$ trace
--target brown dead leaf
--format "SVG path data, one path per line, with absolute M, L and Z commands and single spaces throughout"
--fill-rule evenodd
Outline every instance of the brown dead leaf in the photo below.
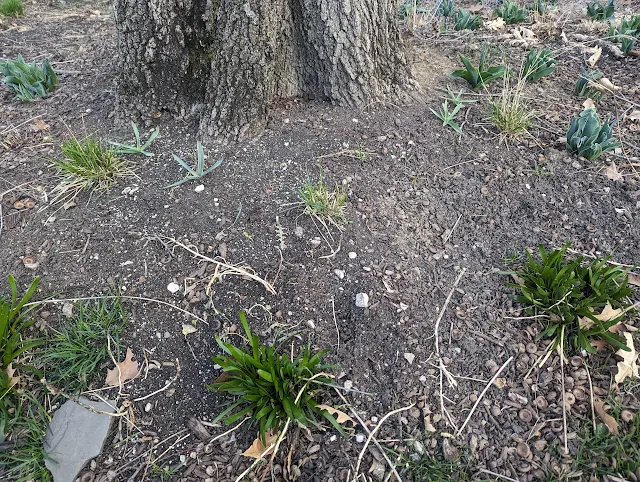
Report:
M 45 131 L 49 129 L 50 127 L 47 123 L 42 120 L 38 118 L 34 119 L 32 129 L 37 132 L 40 131 Z
M 609 331 L 613 333 L 620 334 L 620 335 L 624 333 L 625 332 L 633 332 L 638 331 L 638 328 L 634 326 L 627 323 L 622 323 L 622 322 L 615 325 L 614 325 L 609 328 Z
M 336 421 L 340 424 L 344 424 L 345 422 L 349 422 L 355 425 L 355 423 L 352 418 L 343 412 L 332 407 L 327 405 L 317 405 L 316 409 L 317 408 L 321 410 L 325 410 L 331 414 L 332 416 L 337 414 Z
M 597 413 L 602 422 L 604 422 L 607 427 L 611 433 L 616 435 L 619 433 L 618 428 L 618 422 L 612 416 L 607 413 L 604 407 L 604 402 L 597 398 L 595 398 L 593 403 L 595 412 Z
M 626 344 L 630 349 L 630 351 L 626 351 L 621 349 L 615 353 L 623 359 L 617 363 L 618 372 L 615 377 L 615 382 L 619 384 L 627 378 L 640 378 L 640 367 L 638 364 L 638 354 L 635 350 L 633 339 L 633 335 L 625 331 L 624 336 L 626 340 Z
M 15 375 L 15 370 L 12 366 L 12 363 L 9 363 L 6 369 L 6 372 L 8 376 L 9 382 L 9 387 L 7 388 L 10 388 L 16 385 L 20 382 L 20 377 Z
M 591 109 L 595 108 L 595 102 L 590 98 L 588 98 L 582 103 L 584 110 Z
M 590 51 L 594 52 L 592 54 L 587 61 L 587 63 L 590 67 L 594 67 L 597 62 L 599 59 L 602 53 L 602 48 L 600 47 L 595 47 Z
M 601 339 L 591 339 L 590 342 L 591 346 L 596 349 L 597 353 L 607 348 L 609 345 L 607 342 Z
M 255 439 L 251 446 L 242 454 L 250 458 L 259 459 L 263 457 L 272 453 L 275 447 L 271 447 L 267 452 L 267 447 L 269 447 L 275 443 L 277 439 L 279 434 L 274 434 L 270 431 L 266 433 L 266 447 L 262 442 L 259 437 Z
M 615 181 L 623 181 L 623 176 L 619 172 L 615 163 L 616 162 L 612 162 L 605 170 L 605 174 L 607 178 L 612 180 Z
M 640 274 L 632 272 L 628 272 L 628 283 L 632 285 L 639 286 L 640 286 Z
M 634 121 L 640 121 L 640 110 L 635 110 L 625 117 L 627 120 Z
M 506 386 L 506 378 L 496 378 L 493 383 L 497 388 L 502 389 Z
M 615 319 L 623 315 L 624 311 L 621 309 L 613 309 L 609 302 L 603 309 L 600 314 L 595 314 L 594 317 L 598 320 L 604 322 L 610 321 Z M 589 318 L 585 317 L 580 317 L 579 322 L 580 328 L 584 330 L 588 330 L 594 326 L 594 321 Z
M 495 18 L 497 19 L 487 22 L 485 22 L 485 26 L 486 26 L 488 30 L 494 31 L 501 30 L 505 28 L 506 22 L 500 17 Z
M 118 386 L 128 380 L 136 378 L 139 373 L 137 361 L 133 359 L 134 355 L 131 349 L 128 347 L 124 361 L 116 363 L 116 367 L 112 369 L 108 369 L 105 383 L 109 386 Z

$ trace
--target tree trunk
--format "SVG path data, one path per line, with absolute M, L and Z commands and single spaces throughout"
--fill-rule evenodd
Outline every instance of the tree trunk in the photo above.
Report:
M 177 115 L 198 114 L 200 119 L 200 136 L 236 138 L 250 135 L 260 129 L 265 121 L 269 104 L 280 99 L 295 97 L 328 101 L 340 105 L 357 106 L 395 93 L 398 87 L 406 86 L 410 79 L 396 18 L 396 0 L 116 0 L 116 19 L 120 69 L 118 92 L 119 110 L 129 115 L 146 116 L 158 111 L 169 111 Z

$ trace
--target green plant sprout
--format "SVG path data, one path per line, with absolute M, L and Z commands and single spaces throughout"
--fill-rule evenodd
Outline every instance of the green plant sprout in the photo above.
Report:
M 459 56 L 460 60 L 463 64 L 465 68 L 456 70 L 449 75 L 453 78 L 458 78 L 466 80 L 475 92 L 492 81 L 505 77 L 509 72 L 507 67 L 503 65 L 487 67 L 487 49 L 483 48 L 481 53 L 478 67 L 473 66 L 468 58 L 461 54 Z
M 8 60 L 0 60 L 0 72 L 4 76 L 0 81 L 8 86 L 15 93 L 17 98 L 26 102 L 30 102 L 47 97 L 48 93 L 54 90 L 58 83 L 57 76 L 47 59 L 40 65 L 33 63 L 26 63 L 20 53 L 16 59 Z
M 455 122 L 455 118 L 457 114 L 464 105 L 463 103 L 456 104 L 453 110 L 449 111 L 448 99 L 445 99 L 440 108 L 439 111 L 434 111 L 436 110 L 430 108 L 431 112 L 443 122 L 443 127 L 447 126 L 451 127 L 454 131 L 460 135 L 463 133 L 461 127 Z
M 141 143 L 140 133 L 136 124 L 132 120 L 131 124 L 134 134 L 136 142 L 136 145 L 131 145 L 110 141 L 110 144 L 116 148 L 114 153 L 123 155 L 136 154 L 140 154 L 149 157 L 154 155 L 146 150 L 152 143 L 159 134 L 159 126 L 154 130 L 144 144 Z
M 204 150 L 202 145 L 198 140 L 197 145 L 197 154 L 196 163 L 193 168 L 191 167 L 179 157 L 175 154 L 171 154 L 177 163 L 187 171 L 187 176 L 180 180 L 165 187 L 170 188 L 176 187 L 186 182 L 199 179 L 208 174 L 217 168 L 222 164 L 222 158 L 215 162 L 212 166 L 205 170 L 204 165 L 205 159 Z

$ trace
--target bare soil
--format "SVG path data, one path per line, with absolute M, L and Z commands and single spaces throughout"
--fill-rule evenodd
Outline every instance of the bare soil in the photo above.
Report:
M 510 65 L 517 70 L 526 51 L 485 30 L 470 34 L 446 34 L 436 38 L 406 37 L 421 91 L 408 106 L 380 102 L 360 111 L 298 101 L 274 107 L 266 133 L 257 140 L 231 145 L 206 144 L 208 160 L 223 159 L 223 165 L 202 180 L 204 191 L 194 192 L 195 182 L 170 190 L 164 187 L 183 176 L 170 153 L 192 160 L 198 131 L 192 120 L 147 119 L 146 128 L 161 127 L 152 158 L 133 157 L 137 174 L 102 196 L 83 194 L 71 210 L 48 205 L 46 195 L 57 182 L 49 161 L 64 138 L 94 133 L 105 139 L 130 140 L 130 128 L 115 124 L 116 51 L 110 6 L 88 2 L 66 7 L 31 6 L 25 18 L 6 22 L 0 33 L 0 58 L 50 59 L 61 73 L 59 90 L 42 102 L 21 104 L 5 89 L 0 90 L 0 188 L 4 225 L 0 237 L 0 273 L 13 273 L 25 287 L 36 273 L 42 277 L 40 297 L 76 298 L 108 294 L 119 284 L 125 295 L 165 301 L 202 317 L 197 332 L 184 337 L 181 326 L 193 318 L 154 301 L 127 301 L 130 318 L 125 339 L 145 368 L 142 376 L 126 386 L 119 402 L 149 395 L 174 377 L 177 359 L 182 370 L 170 388 L 134 405 L 135 429 L 118 423 L 104 454 L 92 468 L 97 480 L 162 480 L 147 462 L 165 452 L 157 465 L 179 468 L 168 480 L 234 480 L 252 461 L 241 455 L 257 434 L 248 423 L 211 443 L 186 428 L 189 418 L 212 421 L 230 399 L 205 388 L 218 374 L 210 357 L 220 351 L 213 337 L 237 331 L 239 310 L 247 310 L 252 328 L 266 341 L 296 340 L 332 350 L 326 361 L 338 365 L 337 382 L 353 388 L 343 394 L 371 428 L 391 410 L 416 405 L 388 419 L 375 437 L 387 447 L 407 454 L 417 450 L 406 441 L 418 438 L 428 454 L 442 454 L 443 444 L 465 454 L 476 480 L 492 478 L 485 470 L 518 480 L 559 480 L 570 468 L 579 443 L 578 427 L 592 419 L 589 399 L 577 400 L 568 412 L 569 456 L 562 457 L 562 402 L 558 355 L 552 355 L 541 370 L 533 367 L 547 346 L 533 338 L 541 328 L 514 304 L 504 271 L 521 263 L 526 248 L 557 247 L 572 241 L 572 249 L 587 256 L 614 253 L 615 262 L 640 265 L 640 185 L 637 173 L 640 139 L 638 121 L 620 120 L 615 133 L 626 142 L 622 150 L 590 163 L 567 154 L 559 140 L 583 106 L 572 90 L 585 54 L 563 42 L 559 33 L 593 35 L 577 18 L 567 18 L 542 41 L 559 54 L 554 75 L 527 89 L 538 123 L 522 140 L 503 142 L 489 121 L 487 95 L 480 95 L 464 118 L 462 139 L 441 124 L 428 109 L 439 107 L 447 85 L 467 91 L 466 86 L 446 77 L 458 65 L 457 52 L 475 56 L 484 41 L 501 47 Z M 269 480 L 338 481 L 351 477 L 363 444 L 353 437 L 296 430 L 277 456 Z M 317 178 L 321 169 L 325 181 L 348 188 L 348 223 L 343 231 L 327 230 L 302 213 L 297 192 L 305 178 Z M 639 58 L 617 59 L 605 51 L 597 67 L 622 90 L 598 105 L 600 116 L 622 116 L 640 104 Z M 204 293 L 209 268 L 182 248 L 172 249 L 164 237 L 173 238 L 209 256 L 224 254 L 228 262 L 248 266 L 275 286 L 276 296 L 247 279 L 228 277 L 215 285 L 211 300 Z M 594 389 L 601 397 L 608 393 L 616 360 L 609 351 L 591 361 Z M 433 328 L 451 291 L 452 297 L 441 320 L 438 335 L 443 362 L 458 384 L 454 387 L 444 380 L 442 399 Z M 448 438 L 461 426 L 490 378 L 512 356 L 499 385 L 489 389 L 460 436 Z M 584 367 L 567 368 L 567 390 L 589 390 Z M 387 465 L 372 444 L 362 460 L 363 474 L 374 466 Z M 58 304 L 38 315 L 54 327 L 62 318 Z M 638 387 L 618 393 L 625 404 L 639 406 Z M 349 411 L 335 392 L 323 393 L 322 401 Z M 33 210 L 15 210 L 14 201 L 29 198 L 38 203 Z M 614 161 L 623 178 L 613 182 L 604 172 Z M 34 272 L 22 264 L 25 256 L 36 256 L 40 265 Z M 355 294 L 368 293 L 369 308 L 356 308 Z M 339 153 L 350 150 L 370 151 L 362 160 Z M 532 453 L 524 457 L 514 450 L 519 442 L 527 443 Z M 185 288 L 172 295 L 166 288 L 172 281 Z M 208 427 L 212 438 L 228 429 Z M 96 374 L 95 389 L 102 386 L 104 374 Z M 442 416 L 441 401 L 452 419 Z

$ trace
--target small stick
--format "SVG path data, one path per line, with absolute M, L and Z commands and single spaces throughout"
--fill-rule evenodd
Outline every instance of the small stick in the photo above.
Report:
M 446 246 L 446 242 L 449 240 L 457 226 L 462 216 L 462 214 L 460 214 L 457 219 L 450 231 L 446 237 L 443 242 L 443 248 L 445 244 Z
M 512 478 L 493 472 L 486 469 L 479 469 L 479 472 L 485 473 L 489 475 L 503 479 L 512 482 L 519 482 L 519 480 L 517 479 Z
M 410 409 L 416 404 L 412 403 L 411 405 L 394 410 L 386 414 L 379 422 L 374 429 L 370 432 L 361 452 L 360 452 L 355 470 L 355 474 L 358 474 L 361 463 L 365 453 L 368 446 L 375 434 L 386 420 L 391 416 Z M 398 481 L 401 482 L 399 475 L 396 475 Z
M 178 358 L 176 358 L 176 372 L 172 379 L 163 387 L 147 395 L 133 400 L 135 402 L 139 402 L 147 399 L 151 397 L 168 389 L 171 384 L 175 382 L 179 375 L 181 370 L 180 364 Z
M 563 425 L 564 447 L 565 455 L 569 453 L 568 450 L 567 420 L 566 412 L 565 389 L 564 366 L 564 352 L 563 348 L 564 338 L 564 333 L 565 325 L 563 325 L 561 330 L 560 349 L 561 380 L 562 392 L 562 405 L 563 403 L 562 411 Z
M 333 317 L 337 335 L 337 350 L 335 351 L 339 352 L 340 346 L 340 334 L 337 322 L 335 307 L 335 301 L 333 295 L 331 299 L 332 307 Z
M 594 433 L 595 433 L 597 426 L 596 427 L 596 422 L 594 404 L 594 396 L 592 382 L 590 375 L 590 373 L 587 365 L 585 363 L 585 367 L 589 384 L 590 390 L 590 398 L 591 406 L 592 418 Z
M 512 355 L 500 368 L 485 387 L 479 396 L 468 415 L 466 419 L 460 428 L 457 432 L 455 436 L 458 437 L 462 432 L 471 418 L 477 407 L 485 394 L 500 374 L 507 366 L 513 359 Z

